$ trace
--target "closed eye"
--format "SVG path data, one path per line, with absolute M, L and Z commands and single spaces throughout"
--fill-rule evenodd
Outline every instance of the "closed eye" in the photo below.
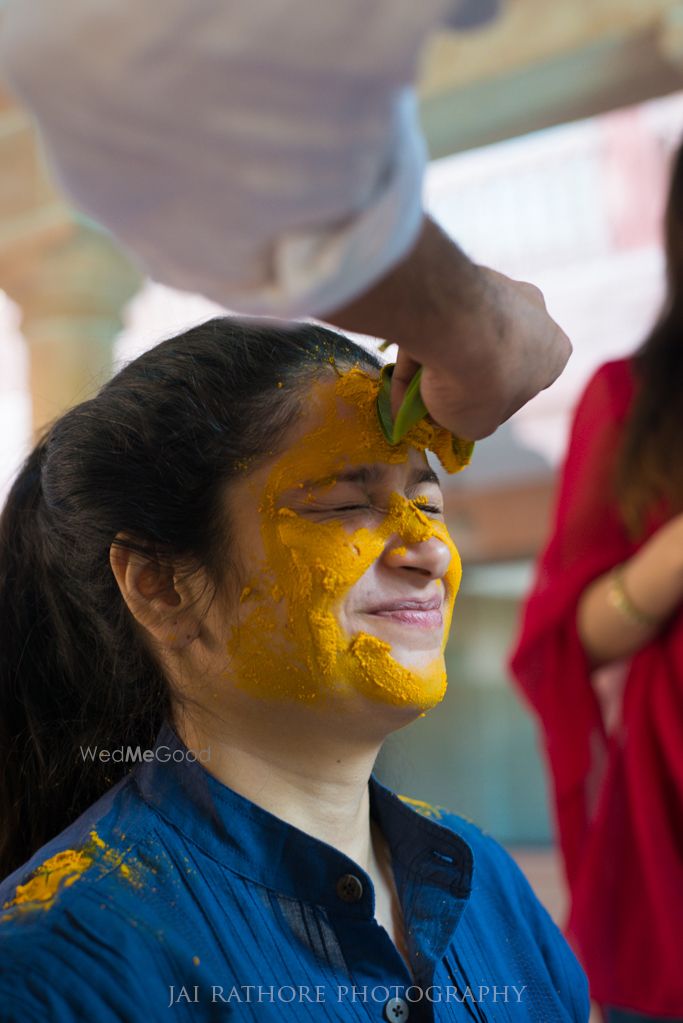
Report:
M 371 505 L 346 505 L 344 506 L 336 506 L 334 510 L 338 511 L 355 510 L 369 510 L 380 511 L 382 510 Z M 416 506 L 422 511 L 437 515 L 443 514 L 443 510 L 437 506 L 420 504 Z

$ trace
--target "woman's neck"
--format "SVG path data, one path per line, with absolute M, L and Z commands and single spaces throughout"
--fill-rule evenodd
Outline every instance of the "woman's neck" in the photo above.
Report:
M 304 736 L 294 725 L 269 727 L 267 722 L 227 724 L 214 717 L 209 721 L 177 712 L 175 727 L 186 746 L 195 752 L 210 749 L 209 757 L 202 765 L 219 781 L 264 809 L 349 856 L 372 876 L 377 868 L 371 834 L 368 782 L 380 745 L 372 742 L 339 743 L 329 727 L 320 731 L 307 729 Z
M 211 755 L 202 765 L 218 780 L 254 803 L 303 831 L 344 853 L 364 870 L 372 880 L 375 892 L 375 917 L 387 932 L 410 970 L 402 912 L 393 874 L 389 846 L 376 821 L 371 821 L 368 782 L 379 748 L 379 742 L 340 743 L 330 727 L 307 730 L 306 735 L 296 734 L 296 728 L 270 727 L 263 720 L 249 730 L 241 720 L 238 727 L 225 727 L 215 716 L 203 727 L 185 717 L 176 721 L 176 730 L 187 747 L 197 753 L 208 748 Z

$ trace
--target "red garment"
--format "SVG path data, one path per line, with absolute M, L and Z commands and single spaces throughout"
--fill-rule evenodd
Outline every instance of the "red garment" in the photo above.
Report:
M 662 1017 L 683 1017 L 683 612 L 680 608 L 666 628 L 627 663 L 620 722 L 608 735 L 576 626 L 577 602 L 589 582 L 632 555 L 665 519 L 653 515 L 645 538 L 633 544 L 619 518 L 611 484 L 618 446 L 636 388 L 630 359 L 603 365 L 591 380 L 577 408 L 561 483 L 552 537 L 540 561 L 534 588 L 526 604 L 520 638 L 511 662 L 512 671 L 539 716 L 554 786 L 556 819 L 571 895 L 567 932 L 588 974 L 593 998 L 601 1003 Z

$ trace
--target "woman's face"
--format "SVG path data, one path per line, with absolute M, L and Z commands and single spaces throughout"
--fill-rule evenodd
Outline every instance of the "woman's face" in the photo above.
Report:
M 257 699 L 333 708 L 371 702 L 419 713 L 440 701 L 446 689 L 444 650 L 461 573 L 459 557 L 443 523 L 443 500 L 438 481 L 421 450 L 406 444 L 391 447 L 381 434 L 375 404 L 379 381 L 356 368 L 317 381 L 307 394 L 305 413 L 290 434 L 284 451 L 230 487 L 229 513 L 244 584 L 240 595 L 225 613 L 224 631 L 227 662 L 222 676 Z

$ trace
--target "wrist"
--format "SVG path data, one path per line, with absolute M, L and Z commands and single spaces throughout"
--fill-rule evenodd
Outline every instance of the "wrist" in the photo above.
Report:
M 655 615 L 645 610 L 635 602 L 625 581 L 623 565 L 619 565 L 609 573 L 607 590 L 606 595 L 608 603 L 626 620 L 631 624 L 643 628 L 651 628 L 659 624 L 661 619 L 659 615 Z

